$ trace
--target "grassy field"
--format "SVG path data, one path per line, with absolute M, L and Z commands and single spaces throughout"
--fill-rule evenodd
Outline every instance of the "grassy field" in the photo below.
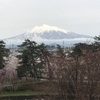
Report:
M 42 81 L 38 83 L 39 82 L 29 82 L 29 83 L 26 81 L 24 82 L 22 79 L 20 83 L 22 83 L 19 85 L 17 90 L 13 91 L 12 92 L 12 87 L 11 86 L 9 87 L 4 87 L 1 93 L 0 92 L 0 96 L 31 96 L 35 95 L 33 96 L 38 95 L 44 95 L 51 94 L 49 95 L 53 94 L 57 94 L 57 89 L 56 91 L 57 87 L 57 83 L 56 82 L 52 83 L 54 82 L 44 81 Z M 27 84 L 22 84 L 24 83 L 26 83 L 27 82 Z
M 17 91 L 13 92 L 4 92 L 0 94 L 0 96 L 25 96 L 36 95 L 37 93 L 33 91 Z

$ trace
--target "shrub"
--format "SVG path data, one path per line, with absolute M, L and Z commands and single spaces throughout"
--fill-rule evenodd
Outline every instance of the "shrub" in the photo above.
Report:
M 12 91 L 12 87 L 10 85 L 9 87 L 5 87 L 1 90 L 4 91 Z
M 26 91 L 31 90 L 29 91 L 34 91 L 34 86 L 33 88 L 32 84 L 23 84 L 18 87 L 18 91 Z

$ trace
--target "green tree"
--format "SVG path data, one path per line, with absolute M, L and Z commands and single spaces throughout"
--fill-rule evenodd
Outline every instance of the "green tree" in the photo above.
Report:
M 29 77 L 33 77 L 39 80 L 40 77 L 41 79 L 43 71 L 45 62 L 44 53 L 45 55 L 45 46 L 43 44 L 39 45 L 37 45 L 37 43 L 33 41 L 31 41 L 27 39 L 28 40 L 24 40 L 26 41 L 24 42 L 19 46 L 20 50 L 18 51 L 22 54 L 17 57 L 20 59 L 19 65 L 17 69 L 18 76 L 19 78 L 24 77 L 26 77 L 27 80 L 27 76 Z
M 6 63 L 6 60 L 5 62 L 4 57 L 8 56 L 9 52 L 9 49 L 6 48 L 5 45 L 4 41 L 0 40 L 0 93 L 2 89 L 2 84 L 1 84 L 3 80 L 5 75 L 5 71 L 2 69 L 5 67 Z
M 63 59 L 67 56 L 66 55 L 63 48 L 59 45 L 57 45 L 57 55 Z
M 95 36 L 94 39 L 94 43 L 92 45 L 94 53 L 95 52 L 100 50 L 100 34 L 99 36 Z
M 52 70 L 49 59 L 50 57 L 50 53 L 48 51 L 46 46 L 44 45 L 46 44 L 41 43 L 43 44 L 38 45 L 38 50 L 39 54 L 38 52 L 39 55 L 38 55 L 40 59 L 41 62 L 39 63 L 40 67 L 42 64 L 42 68 L 43 66 L 45 70 L 44 72 L 46 72 L 47 69 L 48 71 L 48 79 L 51 80 L 53 75 L 51 74 L 53 74 Z
M 9 51 L 5 46 L 5 45 L 4 41 L 0 40 L 0 69 L 3 69 L 5 67 L 6 63 L 6 60 L 5 62 L 4 57 L 8 56 L 9 52 Z
M 93 47 L 92 44 L 82 43 L 79 43 L 75 44 L 72 50 L 72 52 L 69 52 L 69 56 L 70 56 L 76 59 L 89 52 L 89 51 L 93 51 Z

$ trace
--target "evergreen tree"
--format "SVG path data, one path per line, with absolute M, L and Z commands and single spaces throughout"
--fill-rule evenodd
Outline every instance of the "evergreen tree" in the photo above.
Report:
M 93 44 L 92 43 L 93 48 L 93 52 L 94 50 L 95 52 L 100 50 L 100 34 L 99 36 L 95 36 L 94 39 L 95 40 Z
M 57 45 L 57 54 L 60 58 L 65 59 L 66 55 L 63 48 L 59 45 Z
M 5 45 L 4 41 L 0 40 L 0 69 L 3 69 L 4 68 L 6 63 L 5 62 L 4 57 L 8 56 L 9 52 L 8 54 L 9 50 L 5 47 Z
M 45 62 L 44 57 L 43 59 L 44 46 L 43 44 L 39 45 L 37 45 L 37 43 L 33 41 L 31 41 L 27 39 L 28 40 L 24 40 L 26 41 L 24 42 L 19 46 L 20 48 L 19 52 L 22 54 L 17 57 L 21 59 L 21 62 L 20 60 L 19 65 L 17 69 L 18 76 L 19 78 L 24 77 L 26 77 L 27 80 L 27 76 L 36 78 L 37 79 L 41 78 L 42 76 L 44 66 Z
M 50 58 L 50 53 L 48 51 L 46 46 L 44 45 L 46 44 L 41 43 L 43 44 L 38 45 L 38 50 L 39 54 L 38 52 L 39 55 L 38 55 L 40 59 L 41 62 L 39 64 L 41 67 L 39 67 L 43 69 L 39 70 L 43 73 L 45 73 L 45 72 L 47 68 L 48 72 L 48 79 L 51 80 L 52 78 L 52 70 L 50 65 L 49 56 Z M 44 68 L 45 70 L 43 70 Z M 43 66 L 41 66 L 41 65 L 42 65 Z
M 70 56 L 76 59 L 80 57 L 84 54 L 84 50 L 86 52 L 92 51 L 92 45 L 90 44 L 82 43 L 79 43 L 75 44 L 73 48 L 71 53 L 69 53 L 69 57 Z

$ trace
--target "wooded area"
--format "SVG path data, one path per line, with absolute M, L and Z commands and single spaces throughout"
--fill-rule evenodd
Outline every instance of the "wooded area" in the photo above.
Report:
M 0 88 L 1 94 L 3 90 L 4 92 L 4 84 L 7 84 L 8 81 L 12 86 L 12 90 L 6 87 L 5 90 L 8 91 L 28 91 L 30 90 L 40 94 L 47 94 L 47 93 L 52 96 L 53 95 L 58 95 L 60 100 L 95 100 L 100 97 L 100 36 L 96 36 L 94 39 L 96 40 L 91 44 L 87 43 L 78 43 L 74 45 L 75 46 L 70 48 L 66 47 L 62 47 L 59 45 L 57 45 L 57 49 L 54 53 L 50 53 L 47 49 L 47 48 L 45 44 L 38 44 L 34 41 L 26 40 L 20 45 L 19 44 L 18 49 L 19 55 L 16 56 L 16 59 L 18 59 L 18 63 L 15 69 L 12 67 L 7 66 L 8 61 L 8 57 L 10 53 L 10 50 L 5 47 L 5 43 L 2 41 L 0 41 Z M 25 82 L 29 83 L 30 84 L 24 84 Z M 24 88 L 21 90 L 22 86 Z M 22 80 L 25 79 L 24 82 Z M 31 89 L 34 88 L 33 90 Z

